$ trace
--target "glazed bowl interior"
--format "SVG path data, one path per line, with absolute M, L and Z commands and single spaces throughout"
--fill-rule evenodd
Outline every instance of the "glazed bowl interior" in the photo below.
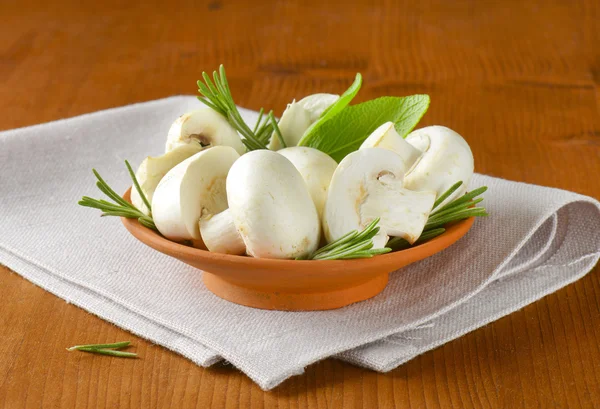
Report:
M 338 308 L 373 297 L 384 289 L 388 281 L 389 273 L 441 251 L 448 247 L 465 235 L 472 226 L 474 218 L 466 219 L 448 226 L 443 234 L 427 242 L 408 249 L 376 256 L 371 258 L 344 260 L 293 260 L 265 259 L 215 253 L 171 241 L 156 232 L 141 225 L 137 220 L 122 218 L 123 224 L 134 237 L 150 247 L 203 271 L 203 280 L 208 289 L 218 296 L 232 302 L 256 308 L 284 310 L 322 310 Z M 130 202 L 130 189 L 122 197 Z

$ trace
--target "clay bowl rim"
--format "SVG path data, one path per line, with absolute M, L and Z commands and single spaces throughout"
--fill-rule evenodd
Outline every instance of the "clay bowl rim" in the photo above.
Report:
M 344 260 L 301 260 L 257 258 L 246 256 L 222 254 L 192 247 L 169 240 L 158 233 L 142 225 L 135 219 L 122 218 L 121 219 L 126 228 L 136 239 L 158 251 L 168 255 L 176 253 L 188 259 L 205 260 L 217 265 L 230 266 L 241 266 L 259 268 L 306 268 L 304 272 L 307 275 L 321 275 L 328 267 L 337 270 L 343 265 L 352 266 L 352 270 L 380 266 L 384 264 L 405 264 L 403 260 L 410 259 L 416 261 L 429 257 L 447 248 L 466 235 L 474 223 L 475 217 L 471 217 L 448 225 L 444 233 L 420 245 L 407 249 L 388 253 L 368 258 Z M 131 187 L 122 196 L 126 201 L 130 202 Z M 424 253 L 428 254 L 425 258 L 419 255 Z

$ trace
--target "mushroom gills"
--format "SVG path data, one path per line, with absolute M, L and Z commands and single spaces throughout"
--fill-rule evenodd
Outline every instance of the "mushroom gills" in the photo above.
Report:
M 237 131 L 231 126 L 226 118 L 211 108 L 207 107 L 203 107 L 180 116 L 171 126 L 168 133 L 165 151 L 168 152 L 179 146 L 195 142 L 200 144 L 204 147 L 209 146 L 231 146 L 240 156 L 246 152 L 245 147 Z
M 368 189 L 369 193 L 360 207 L 361 220 L 373 220 L 378 217 L 380 218 L 379 226 L 386 236 L 402 237 L 412 244 L 418 239 L 422 232 L 433 206 L 436 196 L 434 191 L 412 191 L 402 187 L 402 181 L 395 179 L 391 174 L 383 174 Z

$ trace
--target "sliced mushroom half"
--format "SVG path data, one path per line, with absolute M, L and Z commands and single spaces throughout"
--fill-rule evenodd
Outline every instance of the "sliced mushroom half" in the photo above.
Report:
M 161 180 L 167 173 L 171 169 L 182 161 L 199 152 L 203 149 L 199 143 L 194 144 L 190 143 L 178 147 L 158 157 L 147 157 L 141 164 L 136 172 L 136 177 L 144 194 L 150 203 L 152 203 L 152 199 L 156 188 Z M 145 214 L 149 216 L 150 212 L 136 189 L 131 189 L 131 198 L 132 204 Z
M 229 169 L 240 156 L 233 148 L 226 146 L 215 146 L 195 154 L 172 168 L 158 184 L 151 204 L 154 223 L 162 235 L 174 241 L 191 240 L 197 240 L 201 239 L 198 222 L 201 217 L 207 217 L 221 212 L 227 208 L 226 179 Z
M 327 241 L 331 242 L 353 230 L 362 230 L 376 218 L 380 218 L 380 230 L 373 240 L 374 248 L 383 248 L 390 236 L 399 236 L 412 243 L 418 239 L 424 227 L 436 197 L 435 192 L 431 191 L 416 192 L 404 188 L 403 181 L 406 166 L 399 155 L 389 150 L 381 148 L 364 148 L 347 155 L 339 164 L 331 180 L 323 220 L 323 228 Z

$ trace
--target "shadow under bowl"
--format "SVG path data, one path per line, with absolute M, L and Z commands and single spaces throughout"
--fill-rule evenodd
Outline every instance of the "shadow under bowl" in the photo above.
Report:
M 309 311 L 334 309 L 371 298 L 380 293 L 388 283 L 389 273 L 415 262 L 424 259 L 445 249 L 457 241 L 467 233 L 474 221 L 472 217 L 448 226 L 443 234 L 418 246 L 369 258 L 346 260 L 292 260 L 266 259 L 215 253 L 191 247 L 168 240 L 156 232 L 143 226 L 135 219 L 122 218 L 123 225 L 137 239 L 148 246 L 203 271 L 203 281 L 207 288 L 216 295 L 231 302 L 260 309 L 298 311 Z M 130 189 L 122 197 L 130 202 Z

